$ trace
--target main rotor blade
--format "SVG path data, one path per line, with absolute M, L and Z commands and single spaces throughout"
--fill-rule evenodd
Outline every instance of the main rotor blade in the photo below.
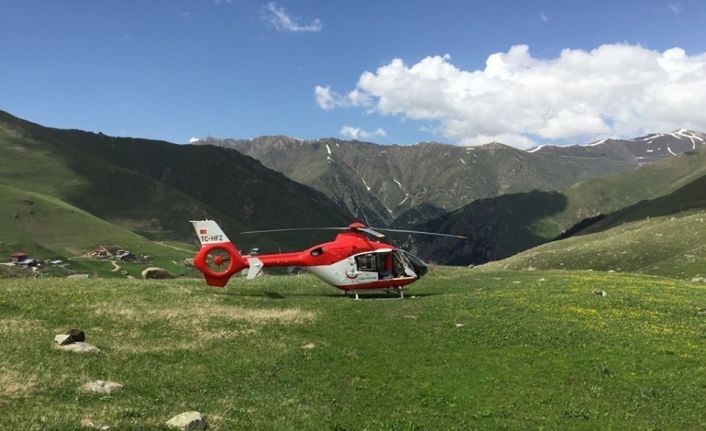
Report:
M 363 228 L 358 228 L 355 230 L 367 233 L 377 238 L 383 238 L 386 236 L 385 235 L 370 228 L 362 227 Z
M 240 232 L 240 234 L 249 234 L 268 233 L 276 232 L 299 231 L 323 230 L 348 230 L 348 227 L 314 227 L 312 228 L 289 228 L 281 229 L 261 230 Z
M 437 236 L 457 238 L 464 239 L 468 239 L 467 236 L 456 235 L 450 234 L 445 234 L 429 232 L 409 230 L 405 230 L 385 228 L 377 228 L 373 228 L 375 229 L 392 232 L 409 233 L 415 234 L 432 235 Z

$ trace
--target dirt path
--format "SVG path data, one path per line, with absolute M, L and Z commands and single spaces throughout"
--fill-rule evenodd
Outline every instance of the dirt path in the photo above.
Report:
M 194 253 L 194 250 L 191 250 L 174 246 L 173 245 L 165 244 L 164 242 L 160 241 L 156 241 L 156 243 L 162 246 L 176 250 L 190 253 Z
M 114 268 L 110 271 L 115 272 L 117 272 L 121 270 L 122 268 L 118 265 L 116 261 L 111 261 L 112 264 Z

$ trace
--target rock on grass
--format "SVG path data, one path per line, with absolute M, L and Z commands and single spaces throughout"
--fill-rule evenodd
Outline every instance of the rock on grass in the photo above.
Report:
M 72 344 L 60 345 L 55 345 L 56 348 L 60 350 L 73 352 L 78 353 L 89 353 L 94 354 L 101 353 L 101 350 L 97 347 L 85 342 L 77 342 Z
M 207 424 L 205 419 L 198 411 L 191 411 L 182 413 L 172 418 L 166 422 L 167 427 L 174 429 L 177 429 L 185 431 L 202 430 L 207 428 Z
M 141 274 L 143 279 L 170 279 L 175 278 L 170 272 L 163 268 L 157 267 L 150 267 L 144 270 L 143 270 Z
M 109 381 L 96 380 L 96 381 L 86 383 L 82 388 L 86 391 L 91 392 L 105 394 L 112 394 L 118 392 L 122 390 L 124 386 L 118 383 Z

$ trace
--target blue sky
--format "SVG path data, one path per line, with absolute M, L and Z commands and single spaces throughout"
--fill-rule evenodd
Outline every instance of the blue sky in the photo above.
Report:
M 647 94 L 645 88 L 661 83 L 659 72 L 643 82 L 640 93 L 625 93 L 640 118 L 670 119 L 658 123 L 624 119 L 626 113 L 614 111 L 615 101 L 586 99 L 578 106 L 562 101 L 547 109 L 548 102 L 540 97 L 504 122 L 478 120 L 486 111 L 458 109 L 467 102 L 449 96 L 438 100 L 422 95 L 448 91 L 464 80 L 453 71 L 423 82 L 416 97 L 408 97 L 375 78 L 365 87 L 357 84 L 366 70 L 381 78 L 376 71 L 399 58 L 406 66 L 392 69 L 416 83 L 415 72 L 406 70 L 428 58 L 462 72 L 484 71 L 489 55 L 509 52 L 513 46 L 526 45 L 528 54 L 519 49 L 516 64 L 528 68 L 553 67 L 564 48 L 587 53 L 605 44 L 626 46 L 631 50 L 596 54 L 594 76 L 600 75 L 608 56 L 631 56 L 658 60 L 666 50 L 676 47 L 683 49 L 679 65 L 695 64 L 683 86 L 700 89 L 706 40 L 706 6 L 703 1 L 307 1 L 176 0 L 172 1 L 0 1 L 0 110 L 49 126 L 100 131 L 109 135 L 147 137 L 183 143 L 192 137 L 252 137 L 268 134 L 283 134 L 304 138 L 360 136 L 376 142 L 406 144 L 429 140 L 473 144 L 485 139 L 506 138 L 520 146 L 546 142 L 567 143 L 609 134 L 637 133 L 647 128 L 706 127 L 706 121 L 700 115 L 684 118 L 679 114 L 702 106 L 703 100 L 660 102 L 675 105 L 670 114 L 642 110 L 653 94 L 674 93 L 669 89 Z M 323 106 L 314 95 L 317 86 L 331 90 L 331 105 Z M 367 99 L 362 103 L 352 103 L 347 94 L 358 87 Z M 509 95 L 520 81 L 491 81 L 484 86 L 507 85 Z M 506 111 L 502 103 L 518 106 L 513 100 L 506 100 L 494 108 Z M 567 127 L 567 119 L 584 127 Z M 438 77 L 449 85 L 437 87 Z M 632 83 L 632 76 L 618 77 Z M 541 112 L 529 113 L 536 106 Z

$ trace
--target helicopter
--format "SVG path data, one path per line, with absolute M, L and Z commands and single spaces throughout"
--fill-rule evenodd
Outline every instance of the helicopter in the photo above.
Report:
M 241 232 L 241 234 L 251 234 L 307 230 L 340 230 L 333 241 L 313 246 L 301 251 L 258 255 L 254 253 L 242 255 L 214 220 L 210 220 L 191 221 L 202 247 L 194 257 L 193 266 L 203 274 L 209 286 L 224 287 L 233 275 L 247 269 L 246 280 L 254 279 L 264 267 L 303 267 L 325 282 L 343 291 L 346 296 L 351 292 L 359 299 L 358 292 L 362 290 L 376 289 L 397 290 L 400 298 L 404 298 L 404 288 L 427 274 L 428 266 L 421 259 L 406 251 L 378 241 L 386 236 L 376 230 L 441 236 L 466 239 L 464 236 L 384 228 L 370 228 L 359 222 L 353 222 L 348 227 L 294 228 Z

